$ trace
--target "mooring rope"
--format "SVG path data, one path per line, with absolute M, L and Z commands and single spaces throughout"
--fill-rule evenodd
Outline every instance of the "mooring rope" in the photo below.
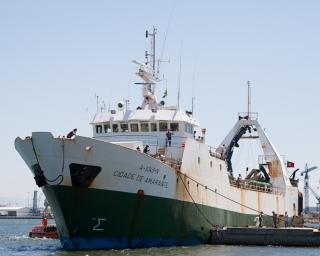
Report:
M 190 192 L 186 186 L 186 185 L 183 180 L 180 174 L 179 173 L 179 178 L 180 178 L 186 190 L 193 202 L 195 206 L 203 217 L 209 224 L 213 226 L 214 225 L 205 215 L 201 210 L 193 198 Z
M 208 218 L 201 210 L 198 205 L 195 201 L 186 185 L 181 176 L 181 174 L 183 175 L 197 184 L 198 184 L 206 189 L 232 202 L 251 210 L 258 213 L 261 213 L 261 211 L 241 203 L 235 200 L 220 193 L 215 189 L 214 190 L 206 186 L 178 170 L 176 170 L 178 174 L 178 175 L 182 182 L 185 188 L 193 203 L 203 217 L 209 224 L 213 225 L 211 221 Z M 277 214 L 277 218 L 278 222 L 280 220 L 284 221 L 285 220 L 284 216 L 278 216 Z M 274 217 L 271 215 L 269 215 L 262 212 L 264 217 L 265 216 Z
M 205 185 L 202 184 L 194 179 L 183 173 L 179 171 L 177 171 L 179 174 L 180 177 L 180 174 L 184 175 L 184 176 L 198 184 L 206 189 L 207 189 L 212 192 L 226 199 L 239 205 L 256 212 L 258 213 L 262 212 L 258 210 L 246 205 L 239 202 L 218 192 L 216 189 L 214 190 L 210 188 Z
M 35 147 L 32 136 L 31 138 L 30 137 L 33 150 L 37 163 L 39 166 L 42 172 L 42 174 L 46 181 L 52 183 L 56 181 L 61 177 L 61 180 L 55 185 L 60 185 L 62 183 L 63 179 L 64 179 L 62 174 L 59 174 L 55 179 L 51 180 L 46 177 L 43 173 L 38 157 L 36 151 Z M 61 173 L 63 172 L 64 168 L 64 141 L 62 145 L 63 151 L 62 150 L 63 154 L 62 160 L 63 159 L 62 169 Z

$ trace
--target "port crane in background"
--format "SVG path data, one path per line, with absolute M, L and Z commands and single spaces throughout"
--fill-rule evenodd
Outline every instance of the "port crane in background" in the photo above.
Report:
M 308 164 L 306 162 L 305 169 L 300 175 L 303 176 L 304 174 L 304 194 L 305 208 L 304 212 L 307 213 L 309 213 L 309 189 L 313 192 L 311 193 L 315 192 L 309 187 L 309 172 L 310 172 L 317 169 L 319 167 L 315 166 L 308 168 Z M 319 201 L 317 198 L 318 201 L 317 206 L 319 202 Z
M 318 213 L 320 210 L 320 197 L 313 188 L 309 186 L 310 187 L 308 187 L 317 200 L 317 204 L 316 207 Z

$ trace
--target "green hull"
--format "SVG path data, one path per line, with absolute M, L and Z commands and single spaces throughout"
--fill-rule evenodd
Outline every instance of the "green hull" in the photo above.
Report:
M 119 248 L 199 244 L 209 241 L 211 225 L 224 226 L 245 226 L 254 224 L 254 215 L 241 214 L 212 207 L 176 200 L 145 195 L 141 193 L 134 194 L 122 192 L 65 186 L 45 186 L 44 192 L 53 210 L 61 241 L 64 249 L 86 249 Z M 268 224 L 269 220 L 265 220 L 264 225 Z

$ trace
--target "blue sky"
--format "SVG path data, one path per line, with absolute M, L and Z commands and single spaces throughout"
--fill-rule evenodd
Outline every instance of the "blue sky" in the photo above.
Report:
M 252 110 L 259 112 L 259 119 L 279 151 L 302 169 L 306 162 L 320 166 L 319 155 L 320 139 L 318 133 L 319 129 L 320 39 L 320 3 L 315 1 L 113 1 L 0 1 L 0 74 L 1 98 L 0 105 L 2 141 L 0 151 L 2 166 L 0 185 L 0 202 L 26 202 L 29 193 L 36 188 L 32 175 L 13 147 L 15 136 L 28 136 L 33 131 L 50 131 L 55 135 L 63 135 L 76 126 L 80 135 L 91 136 L 90 122 L 95 112 L 95 93 L 110 106 L 129 96 L 133 109 L 141 102 L 140 86 L 132 84 L 140 80 L 134 75 L 136 66 L 130 61 L 134 59 L 143 61 L 144 51 L 150 46 L 144 37 L 144 31 L 155 25 L 158 29 L 157 51 L 161 52 L 166 32 L 167 36 L 163 59 L 170 59 L 170 63 L 162 63 L 161 70 L 167 80 L 168 92 L 168 103 L 175 104 L 178 90 L 179 58 L 182 48 L 181 103 L 182 107 L 190 109 L 192 93 L 196 96 L 195 113 L 202 126 L 207 128 L 207 143 L 213 146 L 218 145 L 233 126 L 237 113 L 246 110 L 246 80 L 252 81 Z M 311 175 L 313 187 L 319 186 L 320 169 Z M 158 91 L 162 94 L 166 86 L 163 82 Z

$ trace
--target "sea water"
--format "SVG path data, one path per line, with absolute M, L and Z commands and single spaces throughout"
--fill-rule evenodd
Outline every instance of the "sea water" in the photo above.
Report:
M 320 248 L 277 247 L 271 246 L 264 247 L 262 246 L 227 246 L 205 245 L 189 247 L 150 248 L 146 249 L 107 250 L 87 251 L 66 251 L 62 249 L 59 240 L 47 239 L 39 239 L 29 238 L 28 235 L 34 225 L 39 224 L 41 220 L 29 219 L 0 219 L 0 255 L 15 256 L 24 256 L 28 255 L 41 256 L 100 256 L 104 255 L 117 256 L 145 256 L 149 255 L 156 256 L 162 256 L 166 255 L 171 256 L 181 256 L 185 255 L 200 256 L 255 256 L 259 255 L 268 256 L 320 256 Z

